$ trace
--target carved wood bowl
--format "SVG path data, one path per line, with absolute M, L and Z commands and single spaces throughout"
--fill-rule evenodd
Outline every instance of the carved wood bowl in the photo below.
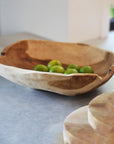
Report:
M 94 89 L 98 87 L 104 83 L 109 80 L 114 73 L 114 54 L 111 52 L 100 49 L 89 45 L 76 43 L 65 43 L 48 41 L 38 40 L 22 40 L 11 45 L 6 48 L 1 52 L 0 61 L 0 75 L 6 78 L 7 79 L 22 85 L 30 87 L 35 89 L 39 89 L 53 92 L 65 95 L 72 96 L 79 94 L 85 93 Z M 93 68 L 95 73 L 93 74 L 82 74 L 82 73 L 66 75 L 67 74 L 62 74 L 46 72 L 42 72 L 34 71 L 33 68 L 38 64 L 43 64 L 47 65 L 48 61 L 55 59 L 56 59 L 61 61 L 65 69 L 69 64 L 77 64 L 81 67 L 84 66 L 89 65 Z

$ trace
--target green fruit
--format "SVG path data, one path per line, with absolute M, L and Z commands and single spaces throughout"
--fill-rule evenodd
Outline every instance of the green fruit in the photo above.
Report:
M 53 66 L 57 65 L 62 66 L 62 63 L 60 61 L 56 60 L 53 60 L 49 62 L 47 66 L 48 66 L 48 70 L 49 69 Z
M 62 66 L 56 65 L 54 66 L 52 66 L 49 71 L 49 72 L 58 73 L 64 73 L 64 68 Z
M 89 66 L 85 66 L 80 69 L 80 73 L 94 73 L 93 69 Z
M 75 69 L 72 69 L 70 68 L 68 69 L 63 73 L 66 74 L 78 73 L 79 72 Z
M 40 65 L 36 65 L 34 68 L 34 70 L 39 71 L 48 72 L 48 67 L 42 64 L 38 64 Z
M 70 64 L 67 68 L 67 69 L 71 68 L 72 69 L 76 69 L 78 72 L 80 69 L 80 67 L 76 64 Z

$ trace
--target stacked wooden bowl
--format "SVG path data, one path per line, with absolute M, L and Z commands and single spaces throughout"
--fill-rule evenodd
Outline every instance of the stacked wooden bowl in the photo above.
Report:
M 64 136 L 64 140 L 65 144 L 114 144 L 114 92 L 107 94 L 103 94 L 95 98 L 90 102 L 88 106 L 85 106 L 73 112 L 65 119 L 64 126 L 64 130 L 63 134 Z

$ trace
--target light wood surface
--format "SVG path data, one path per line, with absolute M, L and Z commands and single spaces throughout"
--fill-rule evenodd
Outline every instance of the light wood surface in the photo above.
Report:
M 110 79 L 114 72 L 114 54 L 111 52 L 107 51 L 91 46 L 84 44 L 64 43 L 48 41 L 38 40 L 23 40 L 9 46 L 6 48 L 1 52 L 0 63 L 0 68 L 1 70 L 0 75 L 13 81 L 17 83 L 37 89 L 41 89 L 50 91 L 66 95 L 75 95 L 87 92 L 96 88 L 104 83 L 109 79 Z M 95 74 L 73 74 L 69 75 L 48 73 L 44 73 L 32 71 L 34 67 L 38 64 L 46 64 L 51 60 L 52 60 L 55 59 L 60 60 L 63 64 L 64 68 L 65 68 L 70 64 L 77 64 L 81 67 L 86 65 L 90 65 L 94 70 Z M 26 80 L 24 77 L 28 73 L 29 73 L 29 77 L 26 76 Z M 20 80 L 19 79 L 18 81 L 20 75 L 24 78 Z M 12 71 L 9 71 L 11 67 Z M 18 73 L 19 75 L 15 74 Z M 22 69 L 22 74 L 21 72 Z
M 73 112 L 65 119 L 64 124 L 64 132 L 63 130 L 64 142 L 66 144 L 114 144 L 114 92 L 110 93 L 104 94 L 98 96 L 92 100 L 91 101 L 89 104 L 89 106 L 85 106 L 80 108 Z
M 90 125 L 88 121 L 88 106 L 83 106 L 85 107 L 82 107 L 70 114 L 66 119 L 64 123 L 64 130 L 63 134 L 64 136 L 64 140 L 65 144 L 104 144 L 104 137 L 99 135 L 99 134 L 94 131 Z
M 92 127 L 98 132 L 103 135 L 107 137 L 107 133 L 109 137 L 111 135 L 113 135 L 114 137 L 114 92 L 113 92 L 109 94 L 103 94 L 97 97 L 90 102 L 89 107 L 89 121 Z

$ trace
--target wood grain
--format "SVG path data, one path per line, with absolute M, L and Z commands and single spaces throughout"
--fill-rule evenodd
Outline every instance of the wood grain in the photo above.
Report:
M 109 94 L 103 94 L 97 97 L 90 102 L 89 107 L 89 116 L 88 114 L 89 121 L 92 127 L 98 132 L 103 135 L 107 137 L 108 134 L 108 136 L 113 135 L 114 138 L 114 92 L 113 92 Z
M 95 132 L 89 124 L 88 119 L 88 106 L 83 106 L 85 107 L 82 107 L 70 114 L 65 120 L 64 125 L 64 129 L 63 133 L 64 139 L 65 144 L 106 144 L 104 143 L 105 141 L 104 137 Z
M 50 91 L 66 95 L 75 95 L 87 92 L 94 89 L 98 87 L 110 79 L 114 73 L 114 54 L 111 52 L 107 51 L 91 46 L 85 44 L 65 43 L 48 41 L 38 40 L 22 40 L 11 45 L 6 48 L 1 52 L 0 61 L 0 73 L 4 78 L 7 75 L 2 72 L 3 70 L 4 72 L 9 70 L 12 65 L 14 69 L 14 71 L 18 73 L 18 69 L 17 68 L 28 70 L 33 70 L 34 66 L 38 64 L 43 64 L 47 65 L 50 60 L 55 59 L 59 60 L 63 63 L 63 67 L 65 68 L 70 64 L 77 64 L 81 67 L 86 65 L 90 65 L 94 70 L 96 74 L 70 74 L 72 75 L 55 74 L 51 73 L 51 76 L 49 73 L 33 72 L 31 71 L 31 77 L 30 77 L 26 80 L 23 79 L 20 83 L 33 88 L 37 89 L 41 89 Z M 32 82 L 32 85 L 28 85 L 33 77 L 37 80 L 38 83 L 36 88 L 36 83 Z M 39 87 L 38 84 L 43 83 L 44 80 L 46 82 L 45 86 Z M 14 82 L 18 83 L 18 81 L 16 81 L 16 76 Z M 11 66 L 9 67 L 3 67 L 5 66 Z M 8 79 L 14 79 L 9 77 Z M 42 83 L 41 81 L 42 78 Z
M 68 115 L 64 122 L 64 128 L 63 132 L 64 142 L 66 144 L 114 144 L 114 92 L 110 93 L 104 94 L 98 96 L 92 100 L 91 101 L 89 104 L 89 106 L 85 106 L 80 108 Z

